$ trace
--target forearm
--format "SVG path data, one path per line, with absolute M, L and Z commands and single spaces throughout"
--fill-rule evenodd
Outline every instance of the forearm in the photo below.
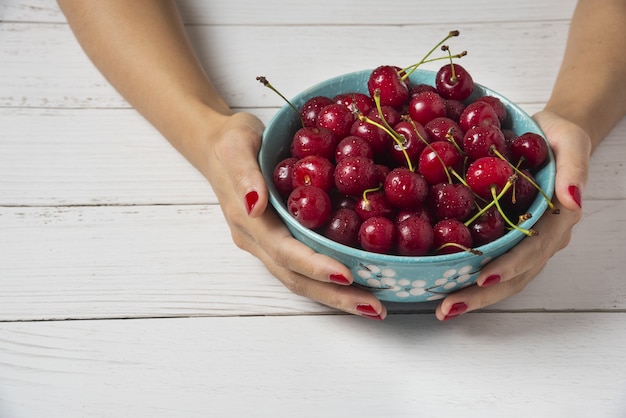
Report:
M 206 154 L 211 129 L 218 129 L 226 116 L 231 114 L 230 109 L 208 79 L 197 59 L 187 38 L 174 1 L 164 0 L 111 0 L 103 1 L 59 0 L 58 2 L 79 42 L 95 65 L 124 98 L 150 122 L 193 164 L 206 175 L 208 171 Z
M 570 32 L 564 57 L 551 97 L 545 109 L 558 114 L 582 127 L 592 139 L 592 148 L 596 147 L 626 113 L 626 38 L 623 26 L 626 21 L 626 0 L 581 0 L 578 4 L 571 23 Z

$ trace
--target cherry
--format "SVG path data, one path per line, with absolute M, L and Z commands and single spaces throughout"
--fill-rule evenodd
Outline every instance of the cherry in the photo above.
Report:
M 494 109 L 488 103 L 475 101 L 467 105 L 461 114 L 459 120 L 459 125 L 464 132 L 465 132 L 474 126 L 481 125 L 494 125 L 500 128 L 500 121 Z
M 307 100 L 301 108 L 300 113 L 301 118 L 305 127 L 317 127 L 317 118 L 320 110 L 324 107 L 334 102 L 331 98 L 323 96 L 316 96 Z
M 469 225 L 468 227 L 471 233 L 473 241 L 473 245 L 477 247 L 487 244 L 503 236 L 505 232 L 505 225 L 502 217 L 495 206 L 493 206 L 488 209 Z
M 524 169 L 519 174 L 513 186 L 503 198 L 503 207 L 509 212 L 511 216 L 516 217 L 525 214 L 527 210 L 535 199 L 539 192 L 533 183 L 534 182 L 534 178 L 528 170 Z
M 493 151 L 496 150 L 502 155 L 508 154 L 508 148 L 507 148 L 504 136 L 499 128 L 493 125 L 476 125 L 467 130 L 463 139 L 463 149 L 470 160 L 475 160 L 482 157 L 495 155 Z
M 372 109 L 366 116 L 376 122 L 382 123 L 383 119 L 391 126 L 398 124 L 402 119 L 401 113 L 396 109 L 390 106 L 381 105 L 381 112 L 379 112 L 377 108 Z M 380 117 L 382 113 L 382 118 Z
M 287 200 L 287 208 L 289 212 L 299 223 L 308 228 L 313 229 L 323 226 L 329 218 L 331 213 L 331 202 L 328 194 L 323 190 L 314 186 L 301 186 L 294 189 L 290 194 Z
M 401 136 L 403 142 L 391 141 L 390 156 L 396 163 L 404 166 L 408 166 L 408 160 L 412 162 L 417 160 L 419 156 L 430 140 L 426 129 L 420 124 L 416 122 L 402 121 L 393 127 L 393 130 Z
M 333 102 L 344 105 L 353 113 L 359 112 L 364 114 L 368 114 L 375 106 L 374 102 L 372 98 L 366 94 L 357 92 L 353 92 L 349 93 L 345 93 L 339 94 L 333 98 Z
M 493 108 L 501 123 L 501 124 L 506 120 L 508 113 L 504 105 L 501 100 L 494 96 L 481 96 L 474 101 L 479 102 L 484 102 L 488 104 Z
M 383 190 L 375 190 L 377 191 L 364 192 L 360 198 L 356 200 L 355 211 L 362 221 L 374 216 L 378 217 L 383 216 L 391 219 L 395 216 L 397 209 L 388 199 Z
M 360 156 L 373 159 L 374 155 L 372 147 L 370 142 L 360 137 L 352 135 L 349 135 L 339 142 L 335 150 L 335 161 L 338 162 L 345 157 L 354 156 Z
M 444 103 L 446 111 L 446 116 L 451 119 L 458 123 L 463 112 L 466 106 L 463 102 L 449 99 L 444 99 Z
M 319 113 L 317 119 L 317 127 L 329 129 L 335 136 L 335 138 L 341 139 L 349 134 L 351 127 L 355 120 L 354 116 L 348 108 L 342 104 L 332 103 L 322 108 Z
M 364 250 L 379 253 L 390 253 L 394 249 L 396 242 L 396 227 L 393 221 L 385 217 L 370 217 L 361 224 L 358 235 L 359 241 L 361 246 Z
M 469 229 L 461 221 L 454 219 L 446 219 L 437 222 L 433 227 L 434 238 L 433 239 L 433 246 L 435 254 L 449 254 L 464 251 L 470 251 L 473 244 L 473 240 Z
M 471 189 L 465 185 L 460 183 L 439 183 L 431 187 L 428 198 L 429 206 L 437 220 L 450 219 L 464 220 L 473 212 L 475 201 L 474 195 Z
M 469 187 L 480 197 L 488 200 L 492 200 L 492 187 L 495 187 L 496 194 L 502 191 L 507 183 L 514 174 L 514 170 L 508 162 L 497 157 L 482 157 L 472 162 L 467 169 L 465 179 Z
M 450 64 L 441 67 L 436 74 L 435 83 L 437 91 L 443 98 L 463 101 L 469 97 L 473 91 L 474 87 L 473 79 L 467 70 L 459 64 Z
M 437 93 L 437 89 L 433 86 L 429 84 L 421 83 L 420 84 L 416 84 L 411 86 L 409 90 L 410 92 L 410 98 L 411 98 L 415 95 L 423 91 L 428 91 L 432 92 Z
M 355 136 L 361 137 L 369 142 L 375 155 L 379 155 L 384 153 L 387 151 L 389 144 L 392 140 L 388 133 L 387 133 L 382 129 L 364 120 L 356 120 L 351 127 L 349 134 Z
M 446 182 L 451 182 L 449 170 L 451 168 L 460 172 L 460 167 L 463 162 L 463 158 L 460 152 L 451 142 L 445 141 L 435 141 L 428 145 L 421 153 L 418 162 L 418 171 L 430 185 Z
M 424 91 L 414 95 L 410 100 L 408 106 L 409 116 L 415 121 L 423 125 L 425 125 L 434 118 L 446 116 L 446 110 L 444 100 L 439 94 L 429 91 Z
M 321 232 L 324 236 L 330 239 L 341 244 L 353 247 L 357 247 L 359 243 L 358 240 L 358 234 L 362 221 L 355 211 L 352 209 L 342 207 L 335 210 L 331 215 L 327 223 Z
M 432 141 L 448 141 L 453 140 L 461 149 L 463 146 L 463 133 L 457 122 L 448 117 L 438 117 L 427 123 L 424 127 L 429 137 Z
M 367 189 L 374 188 L 379 185 L 379 173 L 372 159 L 364 157 L 346 157 L 337 163 L 334 171 L 335 185 L 339 192 L 348 195 L 355 196 L 359 196 Z
M 429 210 L 425 205 L 416 210 L 405 210 L 401 209 L 397 212 L 395 221 L 397 225 L 404 220 L 410 217 L 416 216 L 421 218 L 427 222 L 431 225 L 435 224 L 434 223 L 434 218 L 431 214 Z
M 407 168 L 403 167 L 399 167 L 390 171 L 385 180 L 384 185 L 384 192 L 387 198 L 392 204 L 401 209 L 418 210 L 422 205 L 428 194 L 428 185 L 425 179 L 419 174 L 411 171 Z
M 370 96 L 373 98 L 377 89 L 380 95 L 380 103 L 384 106 L 390 106 L 398 108 L 405 104 L 409 97 L 409 89 L 407 83 L 402 79 L 400 67 L 386 65 L 382 65 L 373 70 L 368 80 L 367 85 Z
M 326 158 L 332 158 L 335 150 L 335 139 L 333 133 L 329 130 L 325 128 L 309 127 L 302 127 L 294 135 L 291 145 L 290 151 L 292 156 L 296 158 L 302 158 L 306 156 L 313 155 L 322 156 Z
M 409 216 L 397 224 L 397 254 L 405 256 L 422 256 L 428 254 L 433 246 L 434 236 L 433 228 L 429 221 L 419 216 Z
M 307 156 L 294 163 L 292 170 L 292 184 L 294 189 L 300 186 L 315 186 L 327 192 L 334 186 L 334 172 L 335 166 L 326 158 L 318 156 Z
M 542 165 L 548 158 L 548 146 L 543 137 L 535 133 L 527 132 L 517 137 L 511 141 L 510 146 L 511 160 L 516 164 L 520 164 L 520 167 L 524 167 L 534 169 Z
M 289 157 L 282 160 L 275 166 L 273 173 L 273 180 L 277 190 L 281 196 L 286 197 L 290 194 L 293 189 L 293 185 L 292 174 L 294 165 L 298 159 L 294 157 Z

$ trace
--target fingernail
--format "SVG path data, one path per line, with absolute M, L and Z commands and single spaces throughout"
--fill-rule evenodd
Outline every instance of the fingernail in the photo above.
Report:
M 480 286 L 482 287 L 486 287 L 494 285 L 500 282 L 501 280 L 501 276 L 496 274 L 495 275 L 491 275 L 487 277 Z
M 384 319 L 379 315 L 362 315 L 362 317 L 374 320 L 381 321 Z
M 365 316 L 371 317 L 380 316 L 373 307 L 369 304 L 359 304 L 356 306 L 356 310 L 360 313 Z
M 250 214 L 254 208 L 258 200 L 258 193 L 255 191 L 250 191 L 245 195 L 246 203 L 247 213 Z
M 346 277 L 341 274 L 332 274 L 329 276 L 329 280 L 332 282 L 343 285 L 348 285 L 351 283 L 350 282 Z
M 454 318 L 459 316 L 467 311 L 468 307 L 465 303 L 461 302 L 458 302 L 451 307 L 448 313 L 444 318 L 443 320 L 446 321 Z
M 580 208 L 582 208 L 580 188 L 574 185 L 570 185 L 568 189 L 570 195 L 575 202 L 579 207 Z

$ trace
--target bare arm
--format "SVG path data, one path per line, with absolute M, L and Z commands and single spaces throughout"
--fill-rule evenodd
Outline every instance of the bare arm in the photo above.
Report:
M 174 1 L 164 0 L 113 0 L 90 2 L 71 0 L 59 0 L 59 4 L 82 47 L 90 58 L 111 84 L 195 166 L 208 177 L 207 157 L 208 139 L 232 112 L 211 83 L 196 58 L 187 38 Z

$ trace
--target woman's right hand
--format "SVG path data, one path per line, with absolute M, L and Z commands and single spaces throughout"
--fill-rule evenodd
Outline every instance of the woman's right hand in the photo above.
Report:
M 257 158 L 264 126 L 259 119 L 249 113 L 238 113 L 224 117 L 219 129 L 211 135 L 207 176 L 218 198 L 235 244 L 260 259 L 269 271 L 294 293 L 348 313 L 360 315 L 373 319 L 383 320 L 387 313 L 383 304 L 369 292 L 350 285 L 353 279 L 349 269 L 338 261 L 316 252 L 293 238 L 268 202 L 268 191 L 258 165 Z

